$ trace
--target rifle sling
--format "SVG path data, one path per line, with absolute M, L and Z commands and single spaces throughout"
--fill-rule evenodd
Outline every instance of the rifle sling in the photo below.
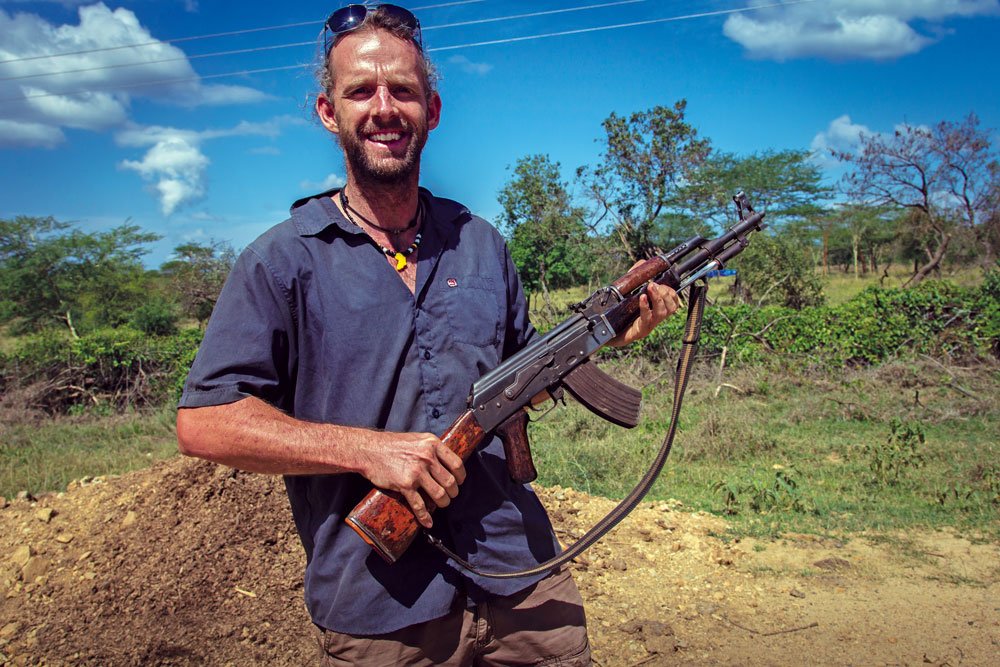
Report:
M 701 283 L 690 286 L 689 306 L 682 349 L 678 361 L 675 379 L 673 403 L 668 431 L 653 462 L 634 489 L 610 512 L 577 541 L 551 559 L 531 568 L 509 572 L 485 572 L 481 571 L 446 547 L 439 539 L 425 532 L 428 541 L 462 568 L 482 577 L 504 579 L 532 576 L 556 569 L 579 555 L 599 540 L 629 514 L 643 499 L 659 476 L 671 450 L 677 427 L 683 397 L 687 387 L 692 363 L 697 350 L 703 315 L 707 286 Z

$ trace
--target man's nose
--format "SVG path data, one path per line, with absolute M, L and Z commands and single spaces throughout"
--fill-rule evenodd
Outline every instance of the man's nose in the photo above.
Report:
M 387 119 L 394 118 L 397 114 L 397 108 L 395 103 L 395 99 L 387 87 L 383 86 L 379 86 L 376 93 L 376 97 L 375 112 L 377 116 L 383 119 Z

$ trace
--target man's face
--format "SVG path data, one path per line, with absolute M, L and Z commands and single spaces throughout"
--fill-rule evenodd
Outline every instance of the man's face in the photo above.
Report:
M 437 93 L 428 95 L 424 87 L 419 65 L 420 54 L 414 44 L 381 31 L 361 31 L 348 34 L 337 43 L 330 55 L 335 79 L 330 96 L 321 95 L 317 101 L 317 111 L 323 124 L 339 137 L 350 172 L 355 178 L 389 184 L 401 182 L 414 174 L 419 167 L 420 154 L 430 132 L 439 123 L 441 103 Z

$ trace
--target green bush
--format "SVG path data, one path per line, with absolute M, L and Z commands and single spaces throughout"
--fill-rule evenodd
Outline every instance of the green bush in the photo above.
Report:
M 65 414 L 82 410 L 119 410 L 159 405 L 174 398 L 195 354 L 202 335 L 199 330 L 189 329 L 172 336 L 158 336 L 127 327 L 104 329 L 73 339 L 58 332 L 50 331 L 21 339 L 13 352 L 0 359 L 0 366 L 5 394 L 19 390 L 25 408 L 42 410 L 50 414 Z
M 155 298 L 133 310 L 129 319 L 129 324 L 134 328 L 147 334 L 159 336 L 168 336 L 176 334 L 178 330 L 177 323 L 179 319 L 179 313 L 176 305 L 161 298 Z
M 965 289 L 943 281 L 925 281 L 913 289 L 869 287 L 849 301 L 837 306 L 815 306 L 799 310 L 778 306 L 755 307 L 747 305 L 707 306 L 699 345 L 702 355 L 719 355 L 726 348 L 728 364 L 756 363 L 775 354 L 801 356 L 823 365 L 834 366 L 875 364 L 909 351 L 965 359 L 989 356 L 1000 358 L 1000 271 L 993 270 L 979 289 Z M 635 345 L 641 353 L 655 361 L 675 356 L 680 347 L 684 325 L 684 314 L 680 313 L 659 327 L 648 337 Z
M 718 481 L 712 485 L 712 490 L 720 494 L 723 502 L 723 513 L 732 515 L 739 514 L 742 510 L 747 509 L 755 513 L 766 513 L 774 511 L 807 512 L 811 511 L 803 495 L 794 470 L 776 464 L 770 473 L 751 468 L 742 475 Z
M 925 432 L 920 422 L 905 422 L 895 418 L 890 421 L 890 432 L 885 442 L 868 443 L 864 448 L 864 454 L 868 457 L 869 467 L 873 474 L 872 482 L 877 486 L 898 485 L 910 470 L 921 467 L 927 462 L 922 450 L 925 444 Z

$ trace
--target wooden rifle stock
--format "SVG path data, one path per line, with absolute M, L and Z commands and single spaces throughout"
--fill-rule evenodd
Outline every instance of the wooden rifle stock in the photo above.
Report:
M 412 543 L 420 529 L 419 524 L 403 496 L 397 492 L 374 489 L 348 514 L 346 521 L 386 562 L 394 563 Z M 531 458 L 527 435 L 528 416 L 524 410 L 519 410 L 495 429 L 502 440 L 511 476 L 517 483 L 527 483 L 538 477 Z M 465 461 L 485 438 L 486 434 L 476 420 L 473 410 L 467 410 L 450 426 L 441 439 L 445 445 Z M 425 497 L 429 511 L 433 511 L 435 504 Z
M 414 515 L 402 495 L 396 492 L 373 489 L 348 515 L 346 522 L 386 561 L 393 563 L 403 554 L 413 541 L 420 527 Z M 449 427 L 440 440 L 465 461 L 487 435 L 476 420 L 473 410 L 467 410 Z M 428 509 L 434 508 L 434 504 L 428 500 Z

